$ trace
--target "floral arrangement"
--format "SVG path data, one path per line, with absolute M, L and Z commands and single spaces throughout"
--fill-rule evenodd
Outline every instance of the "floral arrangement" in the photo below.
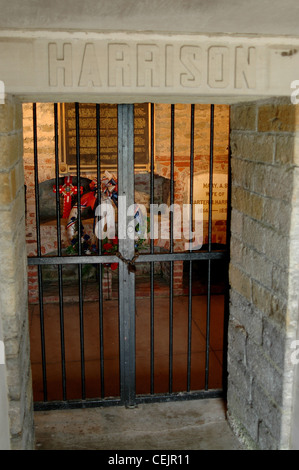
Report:
M 79 250 L 79 228 L 77 216 L 78 216 L 78 209 L 77 205 L 74 205 L 70 212 L 67 226 L 67 230 L 70 241 L 71 244 L 67 247 L 66 251 L 68 255 L 78 254 Z M 118 189 L 116 177 L 108 172 L 106 171 L 104 176 L 101 180 L 101 190 L 103 195 L 111 200 L 116 208 L 118 204 Z M 81 222 L 81 225 L 81 253 L 85 255 L 99 254 L 99 250 L 98 243 L 95 243 L 88 234 L 84 234 L 84 228 Z M 90 184 L 91 191 L 82 196 L 81 201 L 81 208 L 91 207 L 94 210 L 97 198 L 97 190 L 98 186 L 96 181 L 92 181 Z M 118 253 L 118 236 L 110 240 L 107 237 L 101 241 L 101 254 L 113 255 Z M 138 222 L 135 227 L 136 235 L 143 233 L 143 225 L 147 224 L 146 229 L 149 234 L 150 228 L 149 216 L 147 219 L 143 218 L 138 206 L 136 203 L 134 217 Z M 146 243 L 146 241 L 140 237 L 135 241 L 135 249 L 138 251 L 142 249 Z M 110 266 L 111 270 L 116 270 L 118 266 L 118 263 L 108 263 L 104 266 Z
M 116 253 L 118 250 L 118 237 L 113 238 L 110 243 L 107 237 L 106 238 L 102 240 L 102 250 L 103 254 L 108 254 L 112 255 Z M 110 264 L 106 264 L 106 266 L 109 266 L 110 265 L 111 270 L 116 270 L 118 267 L 118 263 L 112 263 Z

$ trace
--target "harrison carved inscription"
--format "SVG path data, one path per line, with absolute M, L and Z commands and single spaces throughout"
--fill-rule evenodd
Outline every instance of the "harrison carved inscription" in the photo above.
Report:
M 131 43 L 95 42 L 82 43 L 78 49 L 75 44 L 70 42 L 49 42 L 48 47 L 48 78 L 50 87 L 72 87 L 101 89 L 105 88 L 112 89 L 154 89 L 189 88 L 222 89 L 229 88 L 246 90 L 256 88 L 256 62 L 257 52 L 254 46 L 239 46 L 211 45 L 203 46 L 188 44 L 181 45 L 177 44 Z

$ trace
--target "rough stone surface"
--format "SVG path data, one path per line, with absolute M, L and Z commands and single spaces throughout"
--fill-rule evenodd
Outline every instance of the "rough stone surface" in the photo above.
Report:
M 229 376 L 228 403 L 228 414 L 231 425 L 240 438 L 252 448 L 268 450 L 290 448 L 292 397 L 295 369 L 290 360 L 290 342 L 295 339 L 298 320 L 298 283 L 295 290 L 298 265 L 297 245 L 292 233 L 298 238 L 298 228 L 294 218 L 298 212 L 298 198 L 294 190 L 297 186 L 298 107 L 284 99 L 253 103 L 252 105 L 232 106 L 231 133 L 232 159 L 232 203 L 230 285 L 230 309 L 228 367 Z
M 1 230 L 0 239 L 1 243 L 0 264 L 0 297 L 3 341 L 5 346 L 5 365 L 0 366 L 4 369 L 7 390 L 9 428 L 8 432 L 10 449 L 33 449 L 34 437 L 32 403 L 32 387 L 31 380 L 27 298 L 27 265 L 25 240 L 23 159 L 21 142 L 22 134 L 22 106 L 8 96 L 5 103 L 0 106 L 0 133 L 1 145 L 0 158 L 1 162 L 0 175 L 0 210 Z
M 185 402 L 180 402 L 140 405 L 132 410 L 121 407 L 39 412 L 35 412 L 36 450 L 42 450 L 192 450 L 244 450 L 233 434 L 226 419 L 224 403 L 219 399 L 208 399 Z

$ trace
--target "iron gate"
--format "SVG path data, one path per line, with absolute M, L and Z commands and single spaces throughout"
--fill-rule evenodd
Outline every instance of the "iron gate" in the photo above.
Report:
M 211 388 L 209 382 L 210 358 L 211 276 L 213 263 L 222 262 L 228 264 L 228 243 L 220 250 L 213 247 L 212 238 L 213 143 L 214 139 L 214 105 L 211 105 L 209 178 L 209 200 L 208 245 L 199 250 L 178 252 L 174 251 L 173 214 L 170 210 L 170 230 L 169 251 L 161 253 L 156 253 L 153 238 L 151 238 L 148 253 L 137 253 L 134 238 L 119 238 L 118 252 L 114 254 L 103 254 L 100 243 L 97 253 L 85 255 L 82 251 L 81 243 L 78 244 L 78 253 L 66 256 L 63 252 L 61 238 L 61 202 L 59 192 L 56 190 L 57 253 L 53 256 L 43 255 L 41 250 L 39 172 L 36 104 L 33 104 L 34 175 L 35 183 L 36 224 L 37 256 L 28 257 L 28 265 L 37 267 L 38 277 L 43 399 L 35 402 L 35 410 L 110 405 L 124 405 L 131 408 L 140 403 L 176 400 L 183 400 L 222 396 L 225 391 L 226 361 L 226 328 L 227 308 L 224 317 L 224 323 L 218 327 L 223 329 L 223 385 L 219 388 Z M 104 345 L 105 341 L 103 323 L 104 319 L 103 304 L 103 268 L 108 263 L 118 263 L 118 329 L 119 351 L 119 396 L 107 396 L 106 390 L 105 372 Z M 77 272 L 80 342 L 81 397 L 69 398 L 66 366 L 63 268 L 70 265 L 76 266 Z M 83 330 L 86 326 L 82 268 L 88 265 L 96 266 L 98 297 L 100 395 L 90 397 L 86 392 L 85 334 Z M 44 287 L 43 270 L 47 266 L 56 266 L 59 298 L 59 330 L 56 335 L 60 338 L 61 389 L 62 397 L 58 400 L 49 398 L 48 391 L 49 379 L 46 351 L 47 331 L 45 325 Z M 131 268 L 145 262 L 149 264 L 149 358 L 149 389 L 147 393 L 137 394 L 136 389 L 136 309 L 135 286 L 136 277 L 134 269 L 128 269 L 129 262 L 134 259 Z M 205 317 L 204 386 L 195 391 L 191 385 L 192 351 L 192 331 L 193 299 L 192 295 L 193 265 L 197 262 L 205 262 L 207 266 L 207 301 Z M 168 390 L 156 392 L 155 359 L 155 322 L 159 313 L 155 309 L 155 290 L 154 285 L 155 263 L 166 263 L 169 267 L 168 327 L 164 334 L 168 349 Z M 184 387 L 178 391 L 174 385 L 174 306 L 176 302 L 174 288 L 174 265 L 178 260 L 188 265 L 187 317 L 186 370 Z M 118 105 L 118 195 L 126 195 L 126 209 L 135 202 L 134 193 L 134 105 Z M 171 107 L 170 205 L 174 203 L 175 115 L 175 104 Z M 150 203 L 154 204 L 154 106 L 152 103 L 150 117 Z M 81 176 L 80 131 L 79 104 L 75 103 L 75 123 L 77 185 L 80 189 Z M 193 204 L 194 143 L 194 105 L 190 106 L 190 203 Z M 59 136 L 57 104 L 54 104 L 55 150 L 55 173 L 56 189 L 59 185 Z M 100 105 L 96 105 L 97 182 L 101 181 L 100 118 Z M 78 210 L 78 239 L 81 240 L 82 231 L 81 211 Z M 126 219 L 119 213 L 118 220 L 118 231 L 122 230 L 121 225 L 126 223 Z M 81 206 L 81 194 L 79 189 L 77 193 L 77 205 Z M 101 192 L 97 192 L 97 203 L 101 204 Z M 225 305 L 227 305 L 227 288 L 225 294 Z

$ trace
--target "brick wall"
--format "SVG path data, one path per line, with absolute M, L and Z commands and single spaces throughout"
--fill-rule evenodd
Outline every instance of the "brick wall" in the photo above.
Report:
M 298 202 L 294 190 L 297 177 L 298 153 L 296 148 L 298 124 L 296 117 L 299 111 L 287 100 L 272 100 L 253 104 L 235 105 L 231 107 L 232 198 L 230 290 L 230 312 L 228 370 L 229 374 L 228 403 L 229 416 L 233 426 L 249 445 L 255 448 L 268 449 L 288 448 L 291 413 L 291 394 L 294 372 L 290 359 L 290 343 L 296 336 L 298 309 L 298 225 L 294 223 Z
M 29 346 L 27 291 L 27 265 L 25 237 L 24 184 L 22 144 L 22 109 L 20 104 L 14 102 L 10 97 L 6 97 L 6 103 L 0 106 L 0 158 L 1 162 L 0 177 L 0 225 L 1 229 L 0 280 L 0 299 L 2 323 L 2 333 L 5 345 L 6 373 L 10 435 L 10 449 L 32 449 L 34 445 L 33 414 L 32 409 L 32 391 Z M 5 426 L 5 421 L 1 422 L 1 426 Z
M 187 190 L 190 177 L 190 105 L 179 104 L 175 106 L 174 167 L 174 203 L 179 205 L 188 203 Z M 210 105 L 196 105 L 194 116 L 194 177 L 209 173 L 210 157 Z M 167 178 L 170 178 L 171 132 L 170 120 L 171 114 L 170 105 L 158 104 L 155 107 L 155 152 L 156 172 Z M 228 169 L 229 125 L 229 107 L 224 105 L 216 105 L 215 109 L 214 128 L 214 161 L 213 165 L 214 181 L 217 182 L 217 175 L 227 175 Z M 214 220 L 212 229 L 213 237 L 213 243 L 226 243 L 226 215 L 224 215 L 222 222 Z M 208 243 L 208 217 L 204 216 L 203 243 Z M 176 249 L 180 249 L 181 244 L 177 242 Z
M 34 164 L 33 123 L 32 104 L 23 104 L 23 147 L 24 169 L 26 189 L 26 236 L 27 256 L 37 256 L 35 199 Z M 53 103 L 38 103 L 36 107 L 37 117 L 37 139 L 38 161 L 38 170 L 39 182 L 41 182 L 55 178 L 55 144 L 54 121 L 54 108 Z M 57 236 L 56 221 L 40 224 L 41 250 L 41 254 L 57 253 Z M 36 266 L 30 266 L 28 269 L 28 279 L 29 301 L 35 304 L 38 300 L 38 279 Z M 66 231 L 62 226 L 61 235 L 62 248 L 66 248 L 70 245 Z M 93 225 L 84 223 L 85 232 L 92 236 L 93 230 Z M 105 272 L 103 287 L 105 291 L 111 284 L 111 281 L 108 285 L 108 274 Z M 58 295 L 51 295 L 46 298 L 47 302 L 58 301 Z M 64 300 L 68 301 L 77 300 L 77 296 L 66 296 Z M 82 173 L 81 176 L 93 179 L 93 175 Z
M 188 185 L 190 177 L 190 115 L 191 109 L 190 105 L 176 104 L 174 118 L 175 131 L 174 136 L 174 204 L 182 205 L 189 203 L 188 194 Z M 155 171 L 164 177 L 170 179 L 171 175 L 171 105 L 157 104 L 155 108 Z M 196 105 L 194 115 L 194 176 L 209 173 L 210 159 L 210 105 Z M 217 105 L 215 109 L 214 134 L 214 182 L 219 174 L 228 174 L 229 121 L 229 107 Z M 226 243 L 226 213 L 221 221 L 213 221 L 212 230 L 212 243 Z M 173 283 L 176 295 L 182 295 L 183 262 L 177 261 L 173 263 Z M 208 243 L 208 217 L 205 215 L 203 229 L 203 243 Z M 174 251 L 185 251 L 185 240 L 174 240 Z M 170 268 L 167 264 L 162 267 L 164 277 L 168 280 L 170 273 Z
M 175 108 L 175 124 L 174 203 L 181 205 L 188 202 L 187 188 L 190 177 L 190 105 L 183 105 L 177 104 Z M 26 226 L 27 252 L 28 256 L 36 256 L 35 204 L 34 187 L 33 142 L 33 131 L 32 104 L 23 104 L 24 137 L 24 157 L 25 183 L 27 187 L 27 213 Z M 54 157 L 54 114 L 53 103 L 39 103 L 37 107 L 37 126 L 39 173 L 39 182 L 55 178 Z M 155 109 L 155 175 L 170 179 L 171 106 L 165 104 L 156 104 Z M 194 175 L 207 174 L 209 170 L 210 140 L 210 105 L 195 105 Z M 215 179 L 220 174 L 226 175 L 228 170 L 229 107 L 217 105 L 215 109 L 214 170 Z M 57 237 L 55 223 L 41 224 L 41 246 L 42 255 L 55 251 L 57 247 Z M 149 207 L 149 195 L 150 189 L 149 174 L 137 174 L 135 179 L 136 201 Z M 212 238 L 213 243 L 226 243 L 226 213 L 221 220 L 213 221 Z M 31 266 L 28 273 L 29 281 L 29 297 L 31 302 L 37 302 L 38 296 L 37 267 Z M 174 288 L 177 295 L 182 294 L 183 268 L 183 262 L 174 262 Z M 155 181 L 155 204 L 163 203 L 163 188 L 161 184 Z M 204 223 L 204 237 L 203 242 L 207 244 L 208 234 L 208 220 L 205 216 Z M 169 265 L 163 264 L 161 268 L 164 278 L 169 279 Z M 174 251 L 184 250 L 184 241 L 175 241 Z M 70 245 L 66 235 L 66 231 L 62 229 L 62 247 Z M 156 245 L 162 247 L 169 248 L 169 242 L 157 240 Z M 92 234 L 92 225 L 88 226 L 84 223 L 87 233 Z M 80 174 L 92 179 L 95 175 L 84 173 Z M 48 301 L 54 301 L 52 296 Z

